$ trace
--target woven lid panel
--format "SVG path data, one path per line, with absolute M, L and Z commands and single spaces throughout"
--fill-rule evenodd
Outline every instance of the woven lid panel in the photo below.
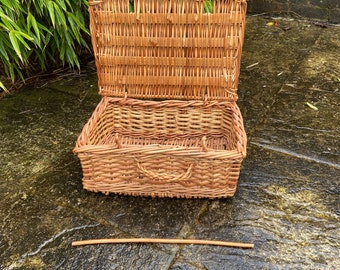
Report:
M 92 41 L 96 60 L 100 95 L 109 96 L 139 98 L 181 99 L 188 100 L 236 100 L 241 56 L 244 34 L 246 7 L 246 0 L 214 0 L 212 13 L 204 12 L 204 2 L 192 0 L 134 0 L 132 9 L 129 5 L 129 0 L 89 0 L 90 12 Z

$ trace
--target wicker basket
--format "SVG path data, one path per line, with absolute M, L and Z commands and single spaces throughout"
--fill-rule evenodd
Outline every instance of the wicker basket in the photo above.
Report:
M 129 12 L 129 0 L 90 0 L 91 33 L 98 73 L 99 91 L 103 98 L 79 137 L 74 151 L 80 158 L 83 170 L 83 185 L 85 189 L 97 192 L 147 196 L 172 197 L 202 197 L 215 198 L 233 196 L 236 189 L 241 163 L 246 154 L 246 137 L 240 111 L 236 104 L 237 96 L 237 88 L 245 22 L 246 0 L 215 0 L 213 13 L 204 13 L 203 1 L 183 0 L 134 0 L 134 12 Z
M 235 192 L 241 163 L 246 153 L 246 139 L 241 114 L 235 102 L 167 101 L 158 102 L 123 98 L 104 97 L 98 105 L 89 122 L 85 125 L 81 134 L 78 139 L 75 150 L 82 162 L 84 188 L 91 191 L 107 193 L 111 192 L 132 195 L 168 197 L 207 197 L 212 198 L 232 196 Z

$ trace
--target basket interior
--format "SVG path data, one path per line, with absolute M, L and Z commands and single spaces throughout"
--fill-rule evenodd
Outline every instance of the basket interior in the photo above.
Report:
M 233 104 L 230 104 L 231 107 L 220 106 L 216 107 L 185 106 L 181 108 L 176 106 L 162 107 L 154 107 L 155 102 L 149 101 L 140 106 L 131 106 L 114 102 L 108 104 L 102 115 L 100 115 L 89 133 L 88 144 L 93 145 L 117 145 L 117 135 L 122 146 L 141 145 L 163 145 L 189 147 L 202 147 L 202 138 L 206 136 L 206 147 L 217 150 L 233 150 L 236 148 L 237 140 L 236 132 L 234 128 L 234 112 L 232 109 Z

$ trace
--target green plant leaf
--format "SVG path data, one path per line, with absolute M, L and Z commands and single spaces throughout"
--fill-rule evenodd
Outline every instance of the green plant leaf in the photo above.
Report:
M 5 65 L 10 62 L 10 57 L 8 53 L 10 53 L 5 49 L 11 47 L 11 44 L 8 38 L 8 37 L 7 33 L 3 32 L 0 32 L 0 52 L 2 56 L 0 59 L 2 59 Z
M 54 8 L 56 16 L 58 20 L 58 23 L 64 27 L 67 28 L 67 25 L 65 16 L 63 12 L 57 4 L 54 4 Z
M 2 56 L 1 58 L 2 58 L 7 62 L 11 61 L 9 60 L 9 56 L 5 48 L 5 46 L 3 42 L 4 38 L 3 40 L 2 36 L 0 36 L 0 52 Z
M 14 0 L 1 0 L 1 5 L 5 6 L 6 7 L 11 10 L 14 10 L 15 7 L 14 6 L 15 2 L 18 2 Z
M 53 27 L 55 27 L 55 16 L 54 3 L 52 1 L 48 1 L 47 3 L 47 7 L 51 20 Z
M 204 12 L 207 13 L 212 13 L 213 9 L 213 4 L 214 6 L 213 0 L 204 0 Z
M 38 27 L 42 33 L 44 31 L 50 34 L 52 34 L 50 30 L 45 26 L 44 25 L 39 23 L 38 21 L 37 23 Z
M 9 21 L 13 23 L 14 21 L 0 9 L 0 18 L 1 18 L 3 22 Z
M 67 11 L 67 7 L 65 1 L 66 0 L 59 0 L 55 3 L 58 4 L 59 8 L 60 7 L 65 11 Z
M 71 11 L 73 11 L 73 7 L 70 2 L 69 0 L 65 0 L 66 4 L 67 4 Z
M 76 22 L 75 22 L 73 17 L 72 16 L 73 14 L 69 12 L 67 16 L 70 27 L 72 31 L 73 35 L 76 39 L 79 44 L 80 42 L 80 36 Z
M 8 91 L 4 84 L 0 81 L 0 89 L 2 89 L 6 92 L 8 93 Z
M 37 22 L 35 18 L 32 14 L 33 13 L 29 12 L 27 18 L 27 23 L 28 27 L 32 26 L 33 28 L 38 41 L 36 45 L 40 46 L 41 41 L 40 32 Z
M 62 44 L 66 46 L 67 47 L 71 47 L 69 46 L 74 45 L 73 39 L 72 38 L 70 34 L 69 35 L 69 31 L 66 30 L 64 33 L 64 37 L 66 40 L 67 41 Z
M 90 34 L 88 29 L 87 29 L 82 21 L 80 21 L 79 16 L 80 18 L 79 14 L 75 15 L 73 13 L 69 12 L 68 15 L 68 16 L 72 18 L 72 19 L 81 30 L 87 34 Z
M 9 68 L 9 74 L 12 81 L 13 83 L 15 80 L 14 65 L 11 65 L 7 68 Z
M 19 44 L 17 37 L 15 33 L 15 30 L 11 30 L 9 33 L 9 37 L 14 50 L 15 50 L 15 51 L 17 55 L 20 59 L 23 63 L 24 62 L 22 56 L 22 55 Z
M 34 41 L 34 39 L 30 36 L 23 32 L 19 31 L 14 31 L 14 33 L 17 38 L 20 42 L 22 44 L 26 47 L 27 50 L 31 50 L 31 48 L 27 43 L 25 40 L 26 39 L 30 41 Z
M 2 23 L 0 23 L 1 28 L 5 29 L 7 31 L 13 30 L 14 28 L 14 21 L 9 18 L 9 20 L 8 20 L 4 18 L 1 19 Z
M 48 32 L 46 36 L 45 37 L 44 42 L 45 46 L 43 48 L 43 52 L 45 50 L 48 44 L 49 44 L 52 37 L 53 36 L 51 32 Z
M 73 49 L 69 47 L 67 47 L 65 53 L 67 62 L 72 66 L 76 65 L 79 69 L 80 67 L 79 62 L 77 57 Z

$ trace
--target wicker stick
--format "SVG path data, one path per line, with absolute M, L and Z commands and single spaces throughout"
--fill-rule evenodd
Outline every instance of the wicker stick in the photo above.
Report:
M 101 244 L 108 244 L 131 243 L 145 243 L 168 244 L 185 244 L 206 245 L 210 245 L 230 247 L 241 248 L 253 248 L 254 244 L 250 243 L 228 242 L 224 241 L 210 240 L 184 239 L 171 239 L 149 238 L 117 238 L 119 239 L 113 238 L 109 238 L 105 239 L 97 239 L 77 241 L 72 242 L 72 246 L 92 245 Z

